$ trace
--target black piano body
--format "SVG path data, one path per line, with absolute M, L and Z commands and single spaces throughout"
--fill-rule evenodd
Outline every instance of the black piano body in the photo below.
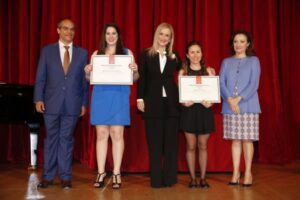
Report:
M 34 86 L 30 85 L 22 84 L 12 84 L 0 83 L 0 123 L 24 123 L 28 126 L 30 134 L 30 152 L 31 152 L 29 169 L 35 169 L 37 165 L 37 148 L 38 134 L 40 129 L 40 125 L 42 121 L 42 115 L 36 112 L 34 105 L 33 98 Z

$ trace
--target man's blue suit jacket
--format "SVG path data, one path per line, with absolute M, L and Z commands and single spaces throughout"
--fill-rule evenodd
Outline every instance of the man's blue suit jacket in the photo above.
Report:
M 87 63 L 88 57 L 87 50 L 77 46 L 73 45 L 72 54 L 72 59 L 66 76 L 64 73 L 61 59 L 60 57 L 59 44 L 55 43 L 46 46 L 42 49 L 38 65 L 35 87 L 34 98 L 34 102 L 43 101 L 45 105 L 45 114 L 56 114 L 75 115 L 79 115 L 81 111 L 81 106 L 87 106 L 88 100 L 88 83 L 85 79 L 84 67 Z

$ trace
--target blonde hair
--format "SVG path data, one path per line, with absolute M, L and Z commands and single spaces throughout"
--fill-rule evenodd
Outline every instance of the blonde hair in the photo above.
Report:
M 160 33 L 162 29 L 169 29 L 170 31 L 170 42 L 168 44 L 166 48 L 167 56 L 172 57 L 173 57 L 173 51 L 174 35 L 174 31 L 172 25 L 171 25 L 167 23 L 163 22 L 164 23 L 159 24 L 157 28 L 156 29 L 153 40 L 153 44 L 152 47 L 149 48 L 149 55 L 152 56 L 156 55 L 158 48 L 158 38 Z

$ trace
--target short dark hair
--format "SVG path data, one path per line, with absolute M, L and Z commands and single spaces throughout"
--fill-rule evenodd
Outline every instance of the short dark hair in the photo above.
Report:
M 69 21 L 73 23 L 73 24 L 75 28 L 75 23 L 70 19 L 69 18 L 66 18 L 64 19 L 59 20 L 58 24 L 57 22 L 57 28 L 61 28 L 63 21 Z
M 233 44 L 235 36 L 239 34 L 245 35 L 248 43 L 249 43 L 249 45 L 246 50 L 246 55 L 249 56 L 254 56 L 255 54 L 255 52 L 253 46 L 253 41 L 252 37 L 250 33 L 244 30 L 238 30 L 233 32 L 229 41 L 229 47 L 230 55 L 235 55 L 235 52 Z

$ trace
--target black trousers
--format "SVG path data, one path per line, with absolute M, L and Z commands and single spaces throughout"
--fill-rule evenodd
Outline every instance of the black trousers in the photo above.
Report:
M 162 117 L 156 118 L 146 118 L 145 123 L 147 138 L 149 153 L 150 163 L 150 167 L 151 187 L 159 187 L 170 186 L 177 183 L 178 152 L 178 139 L 179 117 L 168 117 L 167 115 Z M 165 101 L 164 105 L 167 105 Z

